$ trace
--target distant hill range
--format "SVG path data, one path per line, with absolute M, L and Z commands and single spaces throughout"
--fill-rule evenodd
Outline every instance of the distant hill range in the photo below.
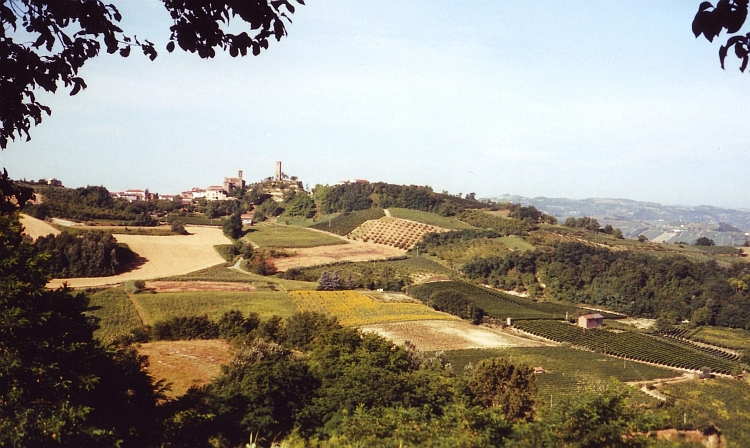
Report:
M 576 217 L 589 216 L 597 219 L 602 226 L 608 224 L 621 229 L 626 237 L 635 238 L 643 233 L 650 241 L 671 243 L 678 242 L 694 243 L 697 238 L 704 236 L 711 238 L 719 245 L 727 245 L 740 246 L 750 238 L 750 211 L 722 208 L 710 206 L 673 206 L 623 199 L 604 199 L 596 198 L 577 200 L 572 199 L 539 197 L 531 198 L 515 195 L 502 195 L 491 199 L 500 202 L 510 202 L 533 206 L 543 212 L 557 217 L 561 223 L 568 217 Z

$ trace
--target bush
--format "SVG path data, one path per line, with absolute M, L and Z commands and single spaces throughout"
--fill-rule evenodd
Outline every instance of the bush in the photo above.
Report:
M 170 229 L 173 234 L 180 235 L 187 235 L 189 234 L 185 228 L 183 223 L 176 221 L 172 221 L 171 225 L 171 229 Z
M 145 287 L 145 282 L 141 280 L 129 280 L 125 282 L 124 287 L 125 292 L 131 294 L 135 294 L 141 292 Z

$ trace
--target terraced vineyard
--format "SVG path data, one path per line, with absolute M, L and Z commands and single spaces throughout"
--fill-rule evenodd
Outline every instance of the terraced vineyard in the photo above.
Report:
M 414 303 L 385 303 L 376 301 L 354 291 L 291 291 L 289 295 L 299 310 L 317 312 L 336 316 L 341 324 L 347 326 L 354 326 L 392 322 L 420 320 L 454 320 L 457 319 L 444 313 L 437 312 L 423 305 Z
M 333 219 L 310 226 L 312 228 L 340 235 L 347 235 L 368 220 L 376 220 L 386 215 L 382 208 L 371 208 L 347 213 L 337 216 Z
M 348 235 L 351 239 L 367 242 L 372 242 L 407 250 L 422 238 L 427 233 L 434 232 L 438 233 L 447 231 L 445 229 L 422 223 L 402 219 L 385 217 L 378 220 L 371 220 L 364 223 Z
M 551 395 L 556 401 L 565 396 L 570 396 L 584 390 L 589 390 L 606 383 L 611 376 L 622 382 L 650 380 L 678 376 L 677 372 L 666 368 L 630 361 L 626 361 L 596 353 L 565 347 L 525 347 L 519 348 L 456 350 L 446 352 L 446 357 L 451 363 L 455 371 L 461 371 L 469 363 L 475 364 L 480 360 L 493 357 L 503 357 L 514 363 L 524 363 L 533 367 L 538 366 L 544 369 L 545 373 L 536 375 L 539 399 L 548 406 Z
M 543 302 L 536 302 L 532 300 L 515 296 L 486 288 L 459 281 L 449 281 L 427 283 L 410 287 L 409 294 L 425 302 L 429 301 L 430 296 L 438 291 L 447 293 L 456 292 L 467 296 L 489 316 L 504 320 L 509 317 L 515 320 L 522 319 L 560 319 L 566 316 L 573 318 L 591 311 L 563 303 Z M 620 317 L 612 314 L 600 313 L 607 318 L 615 318 Z
M 601 329 L 593 329 L 585 330 L 574 325 L 559 321 L 543 320 L 535 321 L 520 321 L 514 324 L 516 328 L 520 329 L 534 335 L 558 342 L 567 343 L 606 354 L 683 369 L 698 370 L 705 366 L 710 368 L 714 372 L 725 374 L 730 374 L 737 365 L 735 362 L 717 357 L 690 346 L 662 338 L 634 332 L 620 332 L 616 333 Z

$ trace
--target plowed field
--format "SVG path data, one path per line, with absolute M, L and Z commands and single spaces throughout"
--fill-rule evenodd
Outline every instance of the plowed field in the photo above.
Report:
M 399 344 L 403 344 L 407 340 L 414 344 L 422 351 L 455 350 L 477 348 L 532 347 L 544 346 L 546 344 L 528 339 L 506 332 L 485 327 L 473 325 L 465 321 L 426 320 L 420 321 L 386 323 L 360 326 L 360 331 L 376 333 Z
M 295 254 L 290 257 L 275 258 L 271 260 L 278 271 L 283 272 L 292 267 L 304 267 L 330 263 L 341 261 L 365 261 L 380 260 L 403 255 L 406 251 L 398 248 L 371 243 L 350 240 L 348 244 L 329 246 L 322 246 L 309 248 L 289 249 Z

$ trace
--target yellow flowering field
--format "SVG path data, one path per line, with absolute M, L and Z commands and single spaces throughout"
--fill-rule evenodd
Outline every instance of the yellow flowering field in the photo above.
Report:
M 323 291 L 300 290 L 288 292 L 299 311 L 308 311 L 324 313 L 337 317 L 340 323 L 345 326 L 356 326 L 392 322 L 422 320 L 456 320 L 457 318 L 444 313 L 438 312 L 422 304 L 410 303 L 381 303 L 354 291 Z

